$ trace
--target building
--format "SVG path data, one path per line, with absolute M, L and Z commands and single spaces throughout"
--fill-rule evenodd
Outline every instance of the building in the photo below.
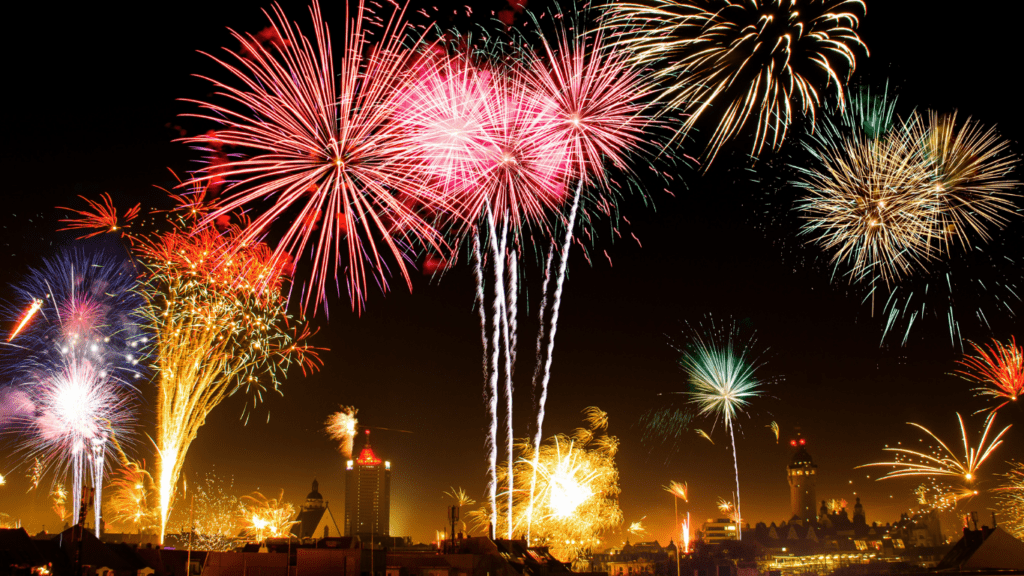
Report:
M 791 440 L 791 446 L 798 447 L 787 469 L 788 479 L 790 487 L 791 511 L 791 517 L 803 521 L 813 521 L 817 519 L 816 508 L 816 471 L 817 467 L 805 447 L 806 441 L 802 437 L 798 440 Z
M 611 576 L 635 576 L 639 575 L 676 574 L 674 567 L 676 547 L 671 541 L 667 547 L 662 547 L 657 541 L 632 544 L 627 540 L 625 545 L 620 548 L 611 548 L 601 553 L 592 554 L 589 560 L 589 567 L 591 572 L 603 572 Z
M 716 544 L 729 541 L 737 540 L 738 530 L 737 524 L 731 520 L 727 519 L 709 519 L 702 525 L 701 532 L 701 538 L 705 543 L 712 544 Z
M 371 548 L 374 542 L 380 542 L 389 537 L 390 493 L 391 464 L 377 457 L 370 444 L 369 437 L 370 431 L 365 430 L 366 440 L 357 460 L 348 460 L 346 470 L 345 537 L 357 536 L 365 543 L 369 543 Z
M 309 539 L 329 538 L 340 536 L 341 532 L 329 508 L 329 503 L 325 502 L 318 490 L 318 482 L 314 479 L 312 485 L 312 491 L 308 494 L 305 502 L 302 506 L 291 529 L 291 534 L 302 540 Z

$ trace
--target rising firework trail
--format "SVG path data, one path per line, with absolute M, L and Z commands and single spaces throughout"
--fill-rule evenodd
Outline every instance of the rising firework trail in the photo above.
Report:
M 991 397 L 1002 403 L 991 409 L 993 413 L 1011 402 L 1015 402 L 1024 392 L 1024 349 L 1016 345 L 1015 338 L 1011 338 L 1006 344 L 995 339 L 991 344 L 983 346 L 970 342 L 976 355 L 963 357 L 958 363 L 960 367 L 955 373 L 980 386 L 974 390 L 980 396 Z
M 238 238 L 248 244 L 270 235 L 278 238 L 275 259 L 287 254 L 297 262 L 311 254 L 311 278 L 302 295 L 306 305 L 324 306 L 328 281 L 343 274 L 352 308 L 362 308 L 368 284 L 375 283 L 387 291 L 388 267 L 394 265 L 411 288 L 407 260 L 413 247 L 425 244 L 438 251 L 442 248 L 439 235 L 420 214 L 421 210 L 437 208 L 442 199 L 425 187 L 415 166 L 400 158 L 404 149 L 402 126 L 391 117 L 397 104 L 394 97 L 405 81 L 415 51 L 403 45 L 409 32 L 401 7 L 384 17 L 380 28 L 369 24 L 379 19 L 361 0 L 347 18 L 339 59 L 334 56 L 328 32 L 316 1 L 311 8 L 314 34 L 312 41 L 290 22 L 277 5 L 268 16 L 272 34 L 256 36 L 231 32 L 242 48 L 214 61 L 222 66 L 228 81 L 209 78 L 220 101 L 196 102 L 203 111 L 194 115 L 220 125 L 214 132 L 185 140 L 210 156 L 209 164 L 196 178 L 215 187 L 224 183 L 225 200 L 207 215 L 207 223 L 244 208 L 256 214 Z M 229 146 L 236 150 L 226 155 L 221 149 Z
M 752 155 L 758 155 L 766 144 L 776 149 L 783 141 L 797 111 L 814 121 L 829 97 L 837 101 L 840 109 L 845 105 L 843 85 L 855 69 L 857 52 L 868 53 L 856 30 L 867 7 L 861 0 L 825 0 L 803 4 L 788 0 L 757 0 L 721 3 L 710 0 L 655 0 L 649 3 L 611 2 L 605 5 L 604 29 L 617 34 L 617 43 L 628 51 L 637 63 L 654 68 L 664 90 L 660 97 L 670 110 L 679 110 L 686 115 L 677 132 L 677 138 L 686 137 L 703 119 L 715 125 L 705 151 L 710 163 L 723 146 L 753 124 Z
M 696 331 L 687 348 L 681 350 L 684 354 L 680 364 L 688 376 L 691 388 L 690 401 L 698 406 L 700 415 L 713 415 L 716 423 L 721 419 L 729 433 L 733 452 L 736 481 L 736 518 L 740 517 L 740 494 L 738 464 L 734 431 L 736 418 L 749 404 L 750 399 L 760 396 L 762 382 L 755 377 L 755 372 L 762 364 L 754 357 L 753 348 L 755 341 L 753 337 L 745 342 L 741 341 L 738 329 L 734 324 L 718 327 L 712 320 L 704 333 Z M 737 537 L 742 540 L 741 528 L 737 525 Z
M 878 480 L 895 478 L 920 476 L 933 477 L 954 477 L 969 486 L 978 479 L 978 469 L 1002 442 L 1002 438 L 1012 425 L 1008 425 L 989 440 L 989 435 L 994 424 L 995 416 L 994 411 L 986 418 L 985 427 L 976 448 L 970 445 L 963 418 L 958 414 L 963 450 L 962 458 L 935 434 L 920 424 L 912 423 L 908 424 L 922 430 L 938 444 L 929 453 L 898 447 L 887 447 L 883 450 L 896 454 L 893 461 L 866 464 L 859 467 L 880 466 L 893 468 Z

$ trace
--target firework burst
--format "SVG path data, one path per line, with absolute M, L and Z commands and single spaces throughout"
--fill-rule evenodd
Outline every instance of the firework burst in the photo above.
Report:
M 587 551 L 597 544 L 602 533 L 620 526 L 624 520 L 618 505 L 618 473 L 614 459 L 618 445 L 617 439 L 588 427 L 579 429 L 572 435 L 558 434 L 541 445 L 536 493 L 530 509 L 531 470 L 535 460 L 531 441 L 517 444 L 519 454 L 514 495 L 516 499 L 513 518 L 516 532 L 524 530 L 529 521 L 533 527 L 533 545 L 550 546 L 552 553 L 563 562 L 575 562 L 584 558 Z M 491 515 L 485 510 L 473 516 L 486 522 Z M 499 479 L 505 480 L 505 469 L 501 466 Z M 498 514 L 499 521 L 507 518 L 507 514 Z
M 676 498 L 688 502 L 688 487 L 686 482 L 670 481 L 669 485 L 662 488 L 666 491 L 671 494 Z
M 18 324 L 2 351 L 10 364 L 58 365 L 70 358 L 88 361 L 103 373 L 120 382 L 131 382 L 145 375 L 149 348 L 149 338 L 136 311 L 142 306 L 142 298 L 137 294 L 138 273 L 127 260 L 105 252 L 80 249 L 68 249 L 51 258 L 45 259 L 41 267 L 30 269 L 22 281 L 14 286 L 16 297 L 14 302 L 5 307 L 4 314 Z
M 996 340 L 983 347 L 971 341 L 975 356 L 967 356 L 959 361 L 961 367 L 956 373 L 981 386 L 974 390 L 980 396 L 990 397 L 1002 403 L 992 409 L 993 412 L 1014 401 L 1024 392 L 1024 349 L 1016 345 L 1015 337 L 1005 344 Z
M 440 250 L 440 236 L 418 213 L 421 206 L 436 206 L 441 198 L 428 193 L 413 166 L 398 159 L 402 150 L 401 124 L 393 121 L 394 94 L 400 89 L 414 53 L 403 45 L 408 32 L 401 9 L 391 15 L 379 30 L 367 24 L 380 18 L 360 1 L 345 28 L 340 60 L 335 61 L 327 29 L 316 2 L 311 9 L 314 37 L 311 41 L 275 6 L 268 18 L 278 42 L 261 43 L 251 35 L 231 33 L 244 49 L 225 60 L 212 57 L 238 85 L 209 79 L 225 103 L 195 102 L 204 110 L 196 115 L 221 126 L 211 134 L 185 139 L 215 159 L 196 178 L 204 182 L 227 181 L 223 203 L 207 215 L 209 222 L 242 208 L 256 208 L 268 203 L 239 236 L 243 243 L 252 243 L 275 231 L 275 223 L 291 220 L 280 237 L 274 256 L 289 255 L 297 261 L 312 253 L 311 280 L 303 293 L 306 304 L 323 305 L 329 278 L 344 274 L 352 307 L 361 308 L 369 282 L 387 289 L 388 257 L 410 284 L 406 257 L 411 249 L 422 242 Z M 237 150 L 228 156 L 220 151 L 226 146 Z
M 624 31 L 616 42 L 630 51 L 635 62 L 653 67 L 664 86 L 661 98 L 672 108 L 687 114 L 676 137 L 688 135 L 702 119 L 714 115 L 715 126 L 705 152 L 712 161 L 724 144 L 753 124 L 753 154 L 758 154 L 766 144 L 775 147 L 781 144 L 796 113 L 803 113 L 813 121 L 828 95 L 837 100 L 841 109 L 844 104 L 843 84 L 855 68 L 857 51 L 868 53 L 856 30 L 866 9 L 862 0 L 823 0 L 801 4 L 788 0 L 716 3 L 708 0 L 656 0 L 651 3 L 615 2 L 606 4 L 605 29 Z
M 319 366 L 317 350 L 305 343 L 312 335 L 306 323 L 294 319 L 287 313 L 286 264 L 266 244 L 245 242 L 242 225 L 229 224 L 219 229 L 202 218 L 210 213 L 208 206 L 195 203 L 205 197 L 206 188 L 194 187 L 188 203 L 180 196 L 178 209 L 163 214 L 167 220 L 164 232 L 126 235 L 133 253 L 144 270 L 144 280 L 137 291 L 145 300 L 138 312 L 145 323 L 153 329 L 155 342 L 157 399 L 156 406 L 157 489 L 159 497 L 161 543 L 164 536 L 174 494 L 187 451 L 212 410 L 231 395 L 244 394 L 252 398 L 244 410 L 247 422 L 250 408 L 258 404 L 268 392 L 280 393 L 280 384 L 290 368 L 299 367 L 304 373 Z
M 893 468 L 878 480 L 895 478 L 920 476 L 931 477 L 951 477 L 970 485 L 978 479 L 978 469 L 1002 442 L 1002 438 L 1012 425 L 1008 425 L 989 440 L 989 436 L 994 424 L 995 414 L 991 414 L 986 418 L 984 430 L 976 448 L 971 446 L 962 415 L 958 414 L 963 450 L 963 456 L 957 454 L 935 434 L 920 424 L 912 423 L 908 424 L 922 430 L 939 445 L 929 453 L 898 447 L 887 447 L 883 450 L 896 454 L 893 461 L 866 464 L 859 467 L 878 466 Z
M 339 442 L 339 450 L 347 459 L 352 457 L 354 439 L 357 434 L 358 421 L 356 417 L 358 409 L 351 406 L 341 406 L 339 411 L 334 413 L 328 417 L 326 424 L 326 432 L 331 439 Z
M 760 396 L 762 382 L 753 375 L 762 364 L 753 356 L 752 350 L 756 341 L 753 336 L 745 343 L 740 340 L 738 327 L 734 324 L 718 327 L 711 321 L 707 332 L 703 334 L 697 331 L 689 347 L 683 353 L 681 365 L 688 376 L 691 387 L 690 401 L 698 406 L 700 415 L 713 415 L 716 423 L 721 419 L 730 435 L 732 447 L 736 480 L 736 518 L 740 517 L 740 497 L 738 463 L 734 431 L 736 418 L 749 404 L 750 399 Z M 741 538 L 740 529 L 737 535 Z
M 58 478 L 70 474 L 71 494 L 71 508 L 65 512 L 75 523 L 79 522 L 83 491 L 87 480 L 91 480 L 97 504 L 102 497 L 103 478 L 107 467 L 106 458 L 113 436 L 126 437 L 135 425 L 135 395 L 91 362 L 71 356 L 54 365 L 51 361 L 32 368 L 24 368 L 19 377 L 19 387 L 26 392 L 32 410 L 12 420 L 21 435 L 21 451 L 26 459 L 38 463 L 31 475 L 40 477 L 53 467 Z M 99 506 L 94 506 L 97 517 L 96 531 L 99 531 Z M 67 501 L 66 497 L 61 501 L 63 506 Z
M 113 474 L 108 491 L 110 496 L 107 504 L 110 521 L 123 527 L 126 532 L 148 532 L 158 527 L 158 508 L 153 500 L 155 489 L 153 480 L 142 464 L 128 463 Z
M 972 236 L 984 241 L 991 241 L 990 227 L 1002 228 L 1014 212 L 1017 182 L 1011 176 L 1017 159 L 1009 153 L 1009 144 L 992 128 L 987 129 L 970 119 L 957 123 L 956 114 L 913 113 L 901 121 L 894 114 L 896 99 L 886 91 L 879 95 L 866 90 L 850 96 L 851 105 L 844 113 L 828 118 L 804 144 L 813 161 L 807 167 L 795 167 L 803 178 L 796 184 L 808 193 L 797 205 L 806 221 L 804 233 L 814 236 L 814 242 L 833 254 L 833 263 L 848 265 L 850 281 L 881 281 L 889 287 L 910 276 L 924 272 L 937 261 L 949 257 L 956 245 L 969 250 Z
M 213 473 L 208 473 L 200 480 L 189 483 L 188 506 L 175 507 L 172 521 L 173 525 L 188 526 L 189 538 L 189 545 L 193 550 L 212 551 L 231 551 L 238 543 L 238 537 L 242 529 L 243 508 L 239 497 L 232 493 L 234 480 L 224 480 Z
M 147 298 L 146 314 L 157 332 L 158 366 L 157 438 L 162 537 L 174 490 L 187 450 L 211 411 L 229 396 L 244 392 L 258 402 L 266 392 L 278 392 L 281 380 L 290 367 L 315 368 L 318 362 L 315 351 L 303 343 L 309 333 L 291 324 L 282 290 L 283 272 L 281 263 L 265 245 L 242 245 L 239 228 L 232 228 L 226 235 L 207 227 L 190 233 L 182 228 L 141 244 L 140 254 L 151 278 L 143 288 Z
M 274 537 L 282 537 L 288 534 L 291 526 L 298 522 L 292 520 L 296 512 L 293 505 L 283 501 L 283 489 L 277 498 L 269 499 L 259 492 L 254 492 L 241 498 L 241 511 L 240 522 L 244 536 L 253 541 L 262 541 Z
M 1015 537 L 1019 539 L 1024 537 L 1024 464 L 1017 462 L 1011 462 L 1012 469 L 1003 475 L 1005 479 L 996 490 L 997 500 L 1001 504 L 1003 517 L 1001 524 Z

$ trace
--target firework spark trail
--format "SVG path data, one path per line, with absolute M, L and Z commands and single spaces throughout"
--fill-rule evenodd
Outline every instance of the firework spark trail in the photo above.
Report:
M 495 285 L 495 295 L 492 302 L 492 318 L 491 323 L 492 335 L 490 347 L 491 357 L 489 375 L 489 388 L 490 392 L 489 413 L 491 417 L 488 443 L 491 447 L 489 458 L 490 466 L 489 483 L 489 493 L 491 504 L 491 520 L 490 537 L 495 538 L 497 527 L 497 484 L 498 432 L 498 404 L 499 392 L 498 387 L 501 322 L 501 300 L 498 296 L 499 287 Z M 488 232 L 490 244 L 493 248 L 496 241 L 493 220 L 488 212 Z M 497 257 L 494 264 L 495 274 L 500 284 L 501 278 L 499 271 L 501 266 L 501 259 Z M 498 250 L 493 250 L 496 255 Z
M 35 314 L 41 307 L 43 303 L 42 299 L 34 298 L 22 317 L 22 318 L 15 328 L 8 337 L 7 342 L 11 342 L 24 328 Z
M 538 309 L 538 331 L 535 355 L 535 362 L 533 374 L 531 380 L 531 393 L 535 395 L 537 390 L 537 386 L 543 364 L 543 345 L 546 333 L 545 328 L 546 324 L 545 322 L 547 310 L 548 288 L 551 277 L 551 268 L 555 252 L 555 246 L 553 242 L 549 247 L 544 272 L 544 277 L 540 292 L 541 294 L 541 300 Z
M 813 122 L 825 99 L 821 93 L 828 91 L 844 106 L 842 70 L 848 79 L 856 67 L 855 50 L 868 51 L 855 30 L 867 6 L 860 0 L 829 0 L 809 5 L 775 0 L 720 4 L 702 0 L 655 0 L 652 4 L 625 2 L 607 3 L 603 28 L 619 35 L 617 43 L 628 51 L 636 63 L 653 67 L 664 86 L 659 99 L 666 102 L 668 110 L 682 110 L 687 116 L 676 131 L 677 139 L 690 133 L 701 119 L 717 108 L 716 124 L 704 153 L 711 162 L 725 143 L 740 134 L 749 122 L 755 123 L 752 154 L 757 156 L 766 144 L 776 149 L 784 140 L 797 107 Z M 763 12 L 769 6 L 774 15 Z
M 681 527 L 681 539 L 683 543 L 684 549 L 684 553 L 689 553 L 690 549 L 690 514 L 691 513 L 687 512 L 686 519 Z
M 232 228 L 224 235 L 208 227 L 194 230 L 177 229 L 141 244 L 140 255 L 151 279 L 144 289 L 149 303 L 144 310 L 158 331 L 159 369 L 157 412 L 157 436 L 161 530 L 162 542 L 174 490 L 187 452 L 210 412 L 226 398 L 240 391 L 253 396 L 255 406 L 266 390 L 279 390 L 280 380 L 294 363 L 304 370 L 318 366 L 315 350 L 301 342 L 309 336 L 308 331 L 291 333 L 282 286 L 284 274 L 281 263 L 265 245 L 240 245 L 238 238 L 241 229 Z
M 401 124 L 392 121 L 396 94 L 405 80 L 415 51 L 403 45 L 410 31 L 404 20 L 404 8 L 396 5 L 386 20 L 376 17 L 361 0 L 346 21 L 339 67 L 336 71 L 330 39 L 317 2 L 310 9 L 315 36 L 310 41 L 276 4 L 267 16 L 279 42 L 262 43 L 250 35 L 231 32 L 244 48 L 238 53 L 229 52 L 235 63 L 210 56 L 238 86 L 207 78 L 225 104 L 195 101 L 202 111 L 191 115 L 219 124 L 215 132 L 183 139 L 214 157 L 194 181 L 208 183 L 227 182 L 225 200 L 206 216 L 206 225 L 225 215 L 269 201 L 271 205 L 257 214 L 239 238 L 251 244 L 274 232 L 273 225 L 298 211 L 276 244 L 275 259 L 288 254 L 297 262 L 311 252 L 311 279 L 301 295 L 305 306 L 326 307 L 327 280 L 344 272 L 352 309 L 361 309 L 371 280 L 387 291 L 387 253 L 411 289 L 411 280 L 406 262 L 408 248 L 423 243 L 439 251 L 443 243 L 437 231 L 417 213 L 419 205 L 438 206 L 444 199 L 423 186 L 415 166 L 401 160 L 404 138 Z M 225 156 L 220 150 L 227 145 L 239 151 Z
M 577 186 L 567 222 L 566 231 L 560 253 L 559 267 L 556 276 L 556 285 L 552 303 L 552 309 L 549 334 L 547 344 L 547 351 L 544 357 L 543 375 L 541 381 L 541 393 L 539 398 L 534 443 L 538 447 L 542 438 L 542 431 L 552 363 L 555 338 L 557 330 L 560 306 L 566 273 L 569 253 L 573 236 L 573 228 L 578 208 L 583 184 L 582 179 Z M 536 481 L 535 471 L 531 481 L 530 500 L 529 508 L 533 507 L 534 488 Z M 528 523 L 527 532 L 527 542 L 530 537 L 530 528 Z M 534 468 L 536 472 L 538 462 L 534 461 Z
M 742 540 L 742 527 L 740 523 L 742 517 L 741 510 L 739 482 L 738 459 L 733 426 L 727 422 L 727 427 L 729 431 L 732 445 L 732 449 L 734 460 L 734 469 L 736 480 L 737 489 L 736 494 L 736 513 L 737 535 L 737 540 Z
M 922 430 L 938 443 L 942 450 L 933 454 L 902 448 L 883 448 L 888 452 L 892 452 L 896 455 L 892 462 L 879 462 L 862 465 L 858 467 L 883 466 L 894 468 L 877 480 L 917 476 L 946 476 L 960 479 L 969 485 L 978 479 L 978 470 L 982 463 L 990 457 L 993 452 L 1002 442 L 1002 437 L 1013 425 L 1008 425 L 989 441 L 987 440 L 993 426 L 996 414 L 992 411 L 986 419 L 984 430 L 976 448 L 970 446 L 963 417 L 957 412 L 963 446 L 964 454 L 962 459 L 951 450 L 948 445 L 932 432 L 920 424 L 908 422 L 908 424 Z
M 506 363 L 505 378 L 505 392 L 507 407 L 507 453 L 509 470 L 513 470 L 514 449 L 513 416 L 513 383 L 512 379 L 516 353 L 516 323 L 517 310 L 516 305 L 518 289 L 517 274 L 517 248 L 513 245 L 512 249 L 508 251 L 507 300 L 504 310 L 505 352 Z M 510 515 L 512 510 L 513 491 L 513 474 L 510 472 L 508 480 L 508 498 Z M 512 539 L 512 524 L 510 519 L 509 523 L 508 540 Z
M 495 263 L 494 270 L 495 289 L 494 300 L 494 333 L 492 359 L 492 378 L 496 378 L 499 371 L 499 349 L 504 352 L 505 364 L 505 387 L 508 454 L 509 470 L 509 518 L 507 539 L 512 540 L 512 488 L 513 477 L 512 468 L 514 454 L 513 415 L 512 358 L 510 346 L 509 314 L 506 291 L 517 290 L 515 286 L 506 286 L 504 270 L 508 256 L 508 241 L 509 223 L 506 219 L 502 225 L 501 241 L 497 240 L 494 221 L 488 209 L 488 222 L 492 251 Z M 495 384 L 495 393 L 497 393 L 497 384 Z
M 958 361 L 962 369 L 958 369 L 956 373 L 970 381 L 982 385 L 974 390 L 978 396 L 989 396 L 1003 402 L 990 410 L 994 413 L 1009 403 L 1017 400 L 1024 391 L 1024 349 L 1016 345 L 1015 338 L 1011 337 L 1007 344 L 997 341 L 983 347 L 971 341 L 976 355 L 966 357 Z

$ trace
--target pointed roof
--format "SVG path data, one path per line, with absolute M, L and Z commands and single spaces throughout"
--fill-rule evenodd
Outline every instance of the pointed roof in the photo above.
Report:
M 376 456 L 370 445 L 370 431 L 368 428 L 365 432 L 365 441 L 364 446 L 360 452 L 359 456 L 356 461 L 360 465 L 367 466 L 378 465 L 382 463 L 382 460 Z

